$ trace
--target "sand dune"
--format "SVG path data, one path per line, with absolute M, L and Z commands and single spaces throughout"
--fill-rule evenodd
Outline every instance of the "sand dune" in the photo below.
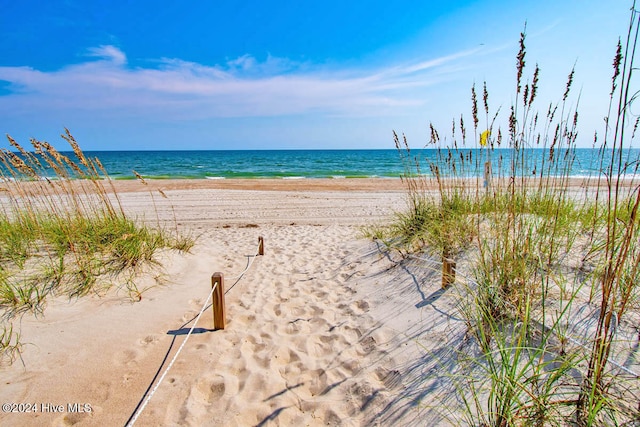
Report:
M 136 283 L 146 290 L 140 302 L 133 302 L 115 288 L 106 295 L 93 295 L 76 301 L 58 300 L 49 302 L 43 317 L 24 316 L 21 321 L 24 367 L 20 361 L 2 369 L 4 384 L 0 392 L 0 401 L 36 404 L 38 413 L 0 413 L 1 425 L 123 425 L 131 417 L 151 383 L 176 352 L 210 291 L 211 273 L 221 270 L 226 276 L 227 329 L 212 332 L 212 310 L 207 308 L 185 348 L 138 419 L 136 425 L 250 426 L 287 425 L 426 425 L 437 420 L 442 411 L 432 409 L 446 400 L 447 385 L 431 381 L 429 371 L 445 369 L 450 345 L 446 336 L 462 325 L 451 313 L 452 297 L 439 291 L 439 278 L 419 266 L 399 265 L 360 235 L 360 225 L 389 219 L 395 210 L 404 208 L 404 193 L 393 188 L 373 191 L 271 190 L 192 188 L 184 187 L 165 190 L 168 200 L 145 190 L 122 193 L 122 202 L 128 211 L 148 221 L 192 231 L 200 237 L 191 255 L 162 254 L 163 271 L 150 271 Z M 258 235 L 265 238 L 265 255 L 258 258 L 238 283 L 232 277 L 244 269 L 256 249 Z M 421 340 L 426 337 L 434 343 L 434 351 L 426 352 Z M 155 203 L 159 216 L 149 207 Z

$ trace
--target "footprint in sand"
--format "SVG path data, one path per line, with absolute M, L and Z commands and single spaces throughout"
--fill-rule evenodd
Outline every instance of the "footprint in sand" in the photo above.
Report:
M 240 386 L 240 392 L 245 394 L 247 401 L 258 401 L 268 383 L 266 376 L 263 372 L 255 372 L 248 374 L 244 380 L 241 379 Z
M 314 305 L 310 307 L 311 311 L 311 316 L 315 317 L 319 317 L 322 316 L 325 311 L 323 308 Z
M 150 334 L 152 335 L 148 335 L 144 338 L 139 341 L 139 344 L 144 347 L 145 346 L 154 344 L 158 342 L 160 337 L 156 334 Z
M 192 299 L 188 300 L 188 302 L 191 306 L 196 307 L 201 307 L 203 302 L 201 302 L 203 301 L 199 298 L 196 299 Z
M 57 425 L 68 426 L 72 426 L 80 423 L 84 421 L 92 414 L 88 412 L 79 413 L 81 412 L 76 412 L 74 413 L 70 413 L 66 414 L 60 418 L 58 423 L 56 423 Z
M 402 380 L 402 376 L 398 370 L 388 370 L 383 367 L 379 367 L 375 372 L 375 375 L 379 381 L 381 381 L 387 389 L 393 389 L 401 385 Z
M 101 382 L 95 383 L 91 385 L 88 391 L 87 396 L 91 398 L 92 401 L 98 402 L 102 402 L 106 401 L 109 397 L 111 392 L 111 385 L 108 383 L 103 381 Z
M 348 316 L 352 316 L 356 315 L 356 312 L 352 309 L 350 305 L 343 303 L 337 305 L 337 309 L 341 311 L 344 314 Z M 352 306 L 355 304 L 351 304 Z
M 327 372 L 323 369 L 319 369 L 317 370 L 309 371 L 308 374 L 311 379 L 311 383 L 309 389 L 312 396 L 317 396 L 326 390 L 328 383 Z
M 362 335 L 360 328 L 355 328 L 347 324 L 348 325 L 339 325 L 337 328 L 341 331 L 341 335 L 345 338 L 347 342 L 353 345 L 359 341 Z
M 251 303 L 244 295 L 243 297 L 241 297 L 237 304 L 237 307 L 244 309 L 248 309 L 250 307 Z
M 287 323 L 284 331 L 287 335 L 291 335 L 308 334 L 311 332 L 311 328 L 309 324 L 307 319 L 299 318 Z
M 254 353 L 258 352 L 266 348 L 267 346 L 268 345 L 263 342 L 259 341 L 255 336 L 249 335 L 246 339 L 245 343 L 246 342 L 250 344 L 249 352 Z M 243 351 L 243 349 L 240 350 Z
M 282 316 L 281 304 L 276 304 L 273 308 L 273 312 L 277 318 Z
M 323 335 L 318 338 L 322 343 L 327 344 L 331 344 L 339 338 L 335 335 Z
M 362 410 L 373 403 L 379 395 L 380 390 L 374 388 L 367 380 L 356 382 L 349 387 L 348 392 L 348 400 L 353 404 L 358 405 L 352 410 Z
M 196 311 L 188 311 L 181 317 L 182 322 L 186 322 L 190 321 L 195 318 L 198 314 L 200 312 Z
M 359 300 L 351 304 L 350 307 L 356 314 L 361 314 L 365 312 L 369 311 L 369 303 L 363 300 Z
M 315 358 L 320 359 L 334 352 L 334 350 L 332 346 L 317 339 L 316 337 L 312 339 L 308 339 L 305 341 L 306 353 Z
M 117 352 L 114 357 L 114 361 L 115 365 L 119 366 L 134 367 L 138 365 L 139 359 L 143 356 L 144 352 L 142 350 L 134 349 L 128 349 Z
M 310 318 L 309 323 L 313 329 L 314 330 L 319 331 L 324 330 L 328 330 L 329 328 L 329 322 L 323 317 L 315 316 L 317 317 Z
M 312 294 L 318 298 L 322 299 L 326 298 L 329 294 L 326 292 L 320 289 L 317 289 L 312 291 Z
M 214 375 L 212 376 L 206 376 L 198 379 L 196 383 L 191 390 L 191 396 L 202 404 L 211 404 L 224 396 L 226 389 L 226 379 L 221 375 Z
M 355 359 L 351 359 L 344 361 L 340 364 L 340 368 L 349 376 L 351 376 L 358 372 L 361 368 L 359 362 Z
M 233 323 L 231 322 L 236 322 L 241 325 L 249 325 L 253 324 L 256 320 L 256 316 L 253 314 L 236 314 L 234 317 L 229 320 L 229 324 Z
M 288 364 L 298 362 L 300 361 L 300 357 L 297 352 L 290 348 L 286 347 L 279 346 L 275 351 L 271 360 L 271 361 L 276 368 L 288 365 Z
M 376 348 L 376 341 L 372 336 L 368 336 L 361 340 L 360 345 L 362 351 L 362 355 L 367 355 L 374 351 Z
M 301 361 L 299 360 L 294 362 L 292 361 L 284 365 L 284 369 L 281 370 L 281 374 L 286 378 L 293 380 L 299 380 L 302 373 L 307 371 L 307 366 Z M 291 351 L 297 356 L 299 353 L 293 350 Z
M 289 293 L 290 298 L 296 298 L 300 296 L 300 290 L 296 288 L 293 288 Z M 291 285 L 293 286 L 294 285 L 290 283 L 290 285 Z
M 327 410 L 326 412 L 325 410 L 323 422 L 326 425 L 342 425 L 343 423 L 343 417 L 341 417 L 332 410 Z

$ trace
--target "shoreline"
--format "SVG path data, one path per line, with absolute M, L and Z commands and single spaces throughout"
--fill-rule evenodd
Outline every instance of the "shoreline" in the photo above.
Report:
M 339 179 L 329 178 L 314 178 L 292 179 L 270 178 L 226 178 L 224 179 L 145 179 L 145 183 L 135 180 L 115 180 L 111 181 L 118 192 L 136 192 L 159 189 L 163 191 L 172 190 L 244 190 L 267 191 L 367 191 L 373 192 L 384 191 L 405 191 L 405 186 L 400 178 L 343 178 Z
M 142 182 L 138 180 L 112 180 L 113 186 L 117 192 L 130 193 L 130 192 L 188 190 L 240 190 L 263 191 L 310 191 L 351 192 L 355 191 L 368 192 L 400 192 L 408 194 L 407 179 L 403 178 L 379 178 L 307 178 L 293 179 L 271 178 L 236 178 L 214 179 L 146 179 Z M 548 178 L 553 188 L 555 181 L 561 186 L 572 188 L 596 189 L 598 177 L 569 177 L 567 182 L 561 178 Z M 419 191 L 423 190 L 429 192 L 438 191 L 439 185 L 436 177 L 415 176 L 408 178 L 418 184 L 414 188 Z M 475 188 L 477 181 L 481 186 L 483 180 L 480 176 L 473 178 L 446 178 L 442 180 L 446 188 L 462 187 L 468 184 Z M 524 181 L 529 188 L 540 183 L 540 178 L 524 177 Z M 496 178 L 491 182 L 504 188 L 509 184 L 509 178 Z M 636 184 L 636 179 L 622 179 L 622 187 L 630 187 Z M 600 187 L 602 192 L 606 187 L 606 179 L 602 177 Z
M 431 193 L 437 193 L 441 183 L 445 189 L 462 188 L 483 188 L 483 177 L 455 178 L 442 178 L 440 184 L 435 177 L 422 175 L 405 178 L 378 177 L 374 178 L 302 178 L 297 179 L 277 178 L 236 178 L 214 179 L 182 178 L 160 179 L 102 179 L 97 181 L 107 193 L 146 193 L 160 191 L 236 190 L 245 191 L 335 192 L 400 193 L 408 194 L 410 180 L 412 191 Z M 606 190 L 606 177 L 581 177 L 563 178 L 544 178 L 543 186 L 575 189 L 595 190 L 600 180 L 600 191 Z M 51 187 L 43 181 L 34 181 L 30 182 L 20 182 L 21 187 L 33 189 L 33 195 L 50 191 Z M 90 180 L 65 180 L 64 191 L 72 191 L 77 185 L 84 193 L 92 192 L 93 188 L 84 184 Z M 520 186 L 524 180 L 524 186 L 531 188 L 540 184 L 540 177 L 526 177 L 518 179 Z M 493 178 L 492 185 L 503 189 L 510 185 L 510 178 Z M 623 178 L 620 185 L 625 189 L 637 185 L 637 178 Z M 10 187 L 16 183 L 5 180 L 4 187 Z M 48 184 L 55 185 L 56 180 L 50 180 Z

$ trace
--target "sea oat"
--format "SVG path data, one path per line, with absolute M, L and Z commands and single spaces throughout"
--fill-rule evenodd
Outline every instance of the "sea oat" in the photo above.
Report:
M 462 141 L 464 146 L 466 139 L 466 130 L 462 114 L 461 113 L 460 120 L 460 126 L 462 137 Z
M 146 181 L 137 171 L 133 170 L 132 171 L 137 179 L 144 185 L 147 185 L 147 183 Z
M 440 139 L 437 131 L 433 125 L 434 124 L 430 123 L 430 131 L 431 135 L 430 139 L 430 143 L 435 144 L 440 140 L 438 139 Z
M 573 81 L 575 69 L 572 69 L 570 73 L 569 72 L 568 80 L 566 86 L 565 92 L 563 96 L 563 101 L 566 101 L 567 98 L 570 92 L 570 91 Z
M 6 152 L 7 155 L 12 166 L 18 171 L 25 176 L 32 178 L 37 178 L 37 173 L 16 154 L 12 152 Z
M 521 83 L 523 72 L 525 65 L 525 56 L 526 52 L 525 48 L 525 44 L 526 24 L 525 25 L 525 30 L 521 33 L 520 37 L 519 46 L 520 46 L 519 51 L 517 55 L 517 65 L 516 63 L 517 71 L 517 94 L 519 94 L 521 90 Z
M 89 168 L 89 164 L 87 160 L 75 139 L 67 128 L 64 127 L 65 133 L 60 136 L 67 141 L 72 148 L 76 156 L 82 165 Z
M 612 79 L 612 88 L 610 93 L 611 97 L 614 93 L 617 86 L 617 79 L 620 74 L 620 67 L 622 60 L 622 52 L 621 54 L 622 48 L 621 42 L 622 41 L 618 40 L 617 50 L 614 59 L 613 63 L 614 73 Z
M 474 125 L 474 130 L 477 130 L 478 124 L 478 115 L 477 98 L 475 88 L 475 83 L 472 87 L 472 114 Z
M 489 108 L 488 99 L 489 95 L 488 93 L 486 81 L 485 81 L 483 85 L 483 101 L 485 112 L 488 116 L 489 112 Z
M 510 134 L 515 143 L 516 130 L 517 120 L 516 118 L 514 106 L 512 104 L 511 109 L 511 113 L 509 117 L 509 126 Z
M 538 64 L 536 64 L 536 65 L 533 77 L 533 81 L 531 87 L 531 91 L 530 95 L 529 104 L 530 106 L 532 104 L 536 96 L 538 87 L 539 79 L 539 74 L 540 70 Z

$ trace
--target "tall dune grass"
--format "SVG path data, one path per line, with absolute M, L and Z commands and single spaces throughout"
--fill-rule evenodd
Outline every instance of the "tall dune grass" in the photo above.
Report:
M 101 290 L 118 280 L 133 299 L 142 297 L 135 283 L 135 274 L 146 265 L 156 263 L 155 255 L 162 247 L 188 251 L 193 244 L 192 239 L 160 228 L 152 228 L 138 223 L 125 214 L 118 195 L 99 159 L 86 157 L 67 128 L 62 137 L 71 147 L 73 154 L 61 153 L 48 143 L 31 139 L 32 150 L 26 149 L 8 135 L 8 141 L 14 150 L 0 149 L 0 306 L 3 322 L 0 337 L 0 356 L 14 357 L 19 349 L 19 340 L 10 322 L 15 315 L 26 312 L 42 314 L 47 297 L 58 295 L 76 297 Z
M 443 140 L 432 124 L 430 146 L 437 150 L 437 160 L 426 165 L 412 152 L 406 139 L 395 134 L 395 143 L 407 165 L 403 179 L 408 189 L 409 209 L 398 214 L 394 224 L 373 234 L 394 244 L 401 252 L 424 251 L 445 259 L 462 255 L 472 260 L 470 271 L 460 272 L 455 289 L 460 290 L 461 310 L 472 342 L 462 349 L 461 359 L 469 362 L 458 371 L 462 413 L 451 414 L 452 418 L 483 426 L 542 425 L 620 425 L 640 419 L 640 361 L 634 359 L 638 345 L 638 322 L 640 318 L 640 214 L 640 188 L 636 174 L 640 160 L 630 149 L 639 120 L 628 111 L 636 96 L 631 82 L 639 23 L 634 4 L 625 43 L 619 43 L 614 57 L 608 115 L 604 132 L 593 136 L 600 173 L 583 179 L 571 178 L 578 133 L 578 108 L 572 97 L 573 69 L 569 72 L 565 89 L 558 101 L 539 110 L 537 95 L 542 73 L 537 64 L 527 78 L 525 34 L 521 35 L 516 61 L 515 100 L 507 112 L 491 110 L 486 83 L 479 97 L 475 85 L 471 91 L 471 120 L 454 119 L 449 140 Z M 506 130 L 497 125 L 506 122 Z

